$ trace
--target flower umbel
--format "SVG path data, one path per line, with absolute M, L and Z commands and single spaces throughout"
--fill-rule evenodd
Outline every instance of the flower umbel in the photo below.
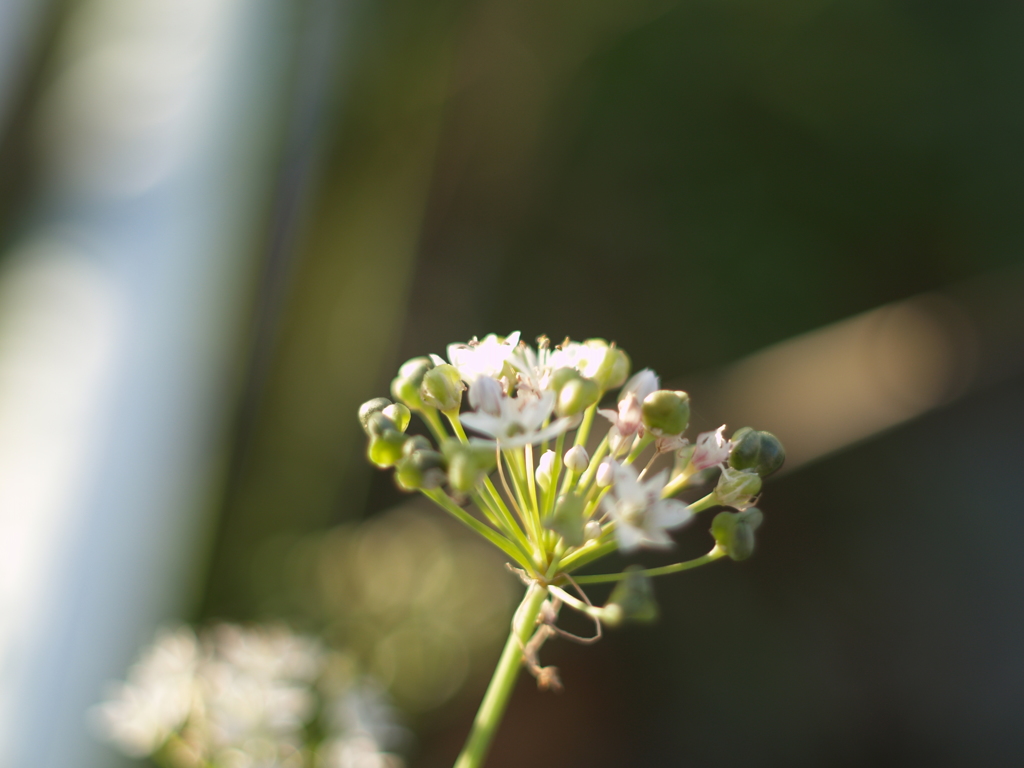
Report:
M 554 625 L 562 605 L 582 612 L 596 623 L 598 640 L 601 626 L 632 620 L 651 620 L 656 614 L 649 577 L 690 569 L 727 556 L 738 561 L 753 552 L 753 537 L 762 513 L 748 510 L 761 490 L 761 479 L 780 467 L 785 455 L 775 435 L 743 428 L 727 441 L 723 428 L 699 435 L 692 446 L 684 436 L 690 417 L 689 395 L 682 391 L 662 389 L 658 375 L 646 368 L 629 378 L 630 359 L 620 348 L 599 338 L 553 346 L 545 336 L 532 348 L 516 333 L 447 346 L 448 363 L 436 355 L 414 359 L 403 365 L 391 388 L 400 404 L 418 413 L 436 442 L 436 447 L 422 436 L 410 435 L 386 411 L 392 405 L 381 397 L 364 405 L 359 414 L 370 441 L 368 456 L 379 467 L 395 466 L 400 487 L 418 491 L 503 551 L 529 586 L 472 733 L 455 768 L 480 767 L 520 666 L 524 663 L 543 687 L 559 687 L 556 670 L 538 665 L 537 656 L 546 638 L 567 634 Z M 628 556 L 643 548 L 668 549 L 674 545 L 671 534 L 705 510 L 730 506 L 743 516 L 719 518 L 712 549 L 701 558 L 645 571 L 636 565 L 623 574 L 575 576 L 577 570 L 617 550 Z M 621 580 L 623 586 L 603 608 L 592 605 L 580 585 Z M 720 470 L 721 479 L 708 494 L 689 503 L 672 497 Z M 435 473 L 428 485 L 402 469 L 414 454 Z M 674 459 L 674 464 L 646 477 L 660 458 Z M 610 407 L 598 410 L 602 399 L 621 386 Z M 596 423 L 606 427 L 604 435 L 590 435 Z M 462 399 L 460 385 L 468 386 L 468 397 Z M 468 438 L 466 428 L 480 437 Z

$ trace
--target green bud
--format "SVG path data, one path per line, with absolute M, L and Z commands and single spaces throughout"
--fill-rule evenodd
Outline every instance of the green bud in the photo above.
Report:
M 461 406 L 462 393 L 465 388 L 458 370 L 453 365 L 443 364 L 425 372 L 420 388 L 420 397 L 427 406 L 446 412 L 456 410 Z
M 750 557 L 754 550 L 755 542 L 755 532 L 763 520 L 763 514 L 756 508 L 751 508 L 740 513 L 721 512 L 713 519 L 711 533 L 720 547 L 725 550 L 727 555 L 732 559 L 736 561 L 744 560 Z
M 397 431 L 404 433 L 407 429 L 411 420 L 411 412 L 408 407 L 400 403 L 395 403 L 389 405 L 380 412 L 393 422 Z
M 368 427 L 368 422 L 371 415 L 382 412 L 388 407 L 392 405 L 392 402 L 386 398 L 381 397 L 372 399 L 364 403 L 359 407 L 358 414 L 359 422 L 368 435 L 372 434 Z
M 551 375 L 551 385 L 553 390 L 557 392 L 561 390 L 568 382 L 581 378 L 582 376 L 577 369 L 570 367 L 564 367 L 555 370 Z
M 619 581 L 609 598 L 606 609 L 616 606 L 621 610 L 621 619 L 628 622 L 649 623 L 657 619 L 658 615 L 658 608 L 654 597 L 652 581 L 643 571 L 642 567 L 638 565 L 631 565 L 625 571 L 626 577 Z
M 718 503 L 725 506 L 740 506 L 750 503 L 755 496 L 761 491 L 762 479 L 754 470 L 737 470 L 724 466 L 715 491 Z
M 401 433 L 393 429 L 386 429 L 379 434 L 371 437 L 367 454 L 371 462 L 380 467 L 391 467 L 402 458 L 404 446 L 407 438 Z
M 448 479 L 452 488 L 461 492 L 468 492 L 474 489 L 483 477 L 496 467 L 496 459 L 495 452 L 488 447 L 469 444 L 463 444 L 456 440 L 448 440 L 442 446 L 442 451 L 448 462 Z
M 430 490 L 438 487 L 445 481 L 444 458 L 440 453 L 432 450 L 422 450 L 418 449 L 407 453 L 396 465 L 395 479 L 399 486 L 405 490 L 426 489 Z
M 409 360 L 400 367 L 398 375 L 392 382 L 391 391 L 394 398 L 413 410 L 423 410 L 427 407 L 423 402 L 420 395 L 420 387 L 427 372 L 436 366 L 429 357 L 417 357 Z
M 363 428 L 371 438 L 376 437 L 387 431 L 397 431 L 396 424 L 381 411 L 369 413 Z
M 657 390 L 646 397 L 642 404 L 642 416 L 645 427 L 660 435 L 680 435 L 688 425 L 690 412 L 689 397 L 686 392 L 680 391 Z
M 622 350 L 613 344 L 607 348 L 606 354 L 594 377 L 605 392 L 622 386 L 626 381 L 630 373 L 631 365 L 628 355 Z M 603 340 L 587 340 L 586 345 L 593 346 L 592 342 L 599 342 L 604 345 Z
M 772 433 L 765 431 L 756 431 L 749 427 L 743 427 L 732 436 L 733 447 L 729 457 L 729 465 L 736 469 L 754 469 L 761 477 L 766 477 L 781 468 L 785 460 L 785 451 L 780 441 Z
M 584 498 L 573 494 L 567 494 L 559 499 L 552 514 L 542 522 L 544 527 L 555 532 L 561 536 L 567 545 L 573 547 L 581 545 L 585 542 L 583 513 L 586 502 Z
M 408 456 L 417 451 L 426 451 L 433 450 L 433 446 L 427 437 L 420 435 L 408 436 L 403 447 L 403 455 Z
M 581 377 L 567 381 L 559 392 L 555 408 L 557 415 L 561 417 L 570 416 L 580 413 L 600 399 L 602 392 L 600 385 L 592 379 Z

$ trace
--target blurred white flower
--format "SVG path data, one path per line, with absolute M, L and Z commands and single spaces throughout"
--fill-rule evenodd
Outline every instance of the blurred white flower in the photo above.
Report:
M 172 734 L 185 724 L 195 704 L 198 694 L 196 675 L 200 658 L 198 642 L 190 629 L 184 627 L 172 632 L 161 632 L 153 644 L 128 673 L 127 682 L 112 687 L 110 700 L 93 709 L 93 717 L 100 731 L 130 756 L 144 756 L 160 748 Z
M 461 414 L 461 421 L 467 428 L 493 438 L 502 448 L 514 448 L 549 440 L 566 431 L 578 422 L 578 418 L 569 417 L 558 419 L 544 427 L 545 422 L 550 418 L 555 404 L 555 393 L 547 389 L 537 397 L 526 396 L 506 397 L 500 399 L 498 415 L 493 415 L 483 410 Z
M 674 499 L 662 499 L 661 494 L 669 474 L 663 470 L 648 481 L 639 481 L 636 471 L 630 466 L 609 461 L 614 479 L 610 494 L 603 499 L 602 507 L 615 523 L 615 532 L 619 548 L 623 552 L 628 553 L 642 546 L 657 548 L 666 548 L 673 545 L 667 531 L 682 525 L 692 518 L 692 514 L 684 503 Z
M 157 752 L 176 734 L 187 747 L 164 755 L 174 766 L 215 765 L 219 768 L 313 768 L 306 733 L 315 722 L 331 745 L 338 745 L 339 765 L 394 767 L 402 765 L 396 756 L 379 754 L 383 745 L 399 744 L 405 736 L 383 691 L 371 681 L 347 682 L 339 690 L 337 682 L 329 693 L 321 689 L 330 656 L 317 640 L 296 635 L 283 627 L 246 627 L 224 624 L 205 632 L 199 641 L 188 628 L 161 635 L 130 672 L 126 683 L 114 687 L 112 699 L 93 710 L 103 734 L 128 754 L 141 757 Z M 333 696 L 333 702 L 325 712 L 322 703 Z

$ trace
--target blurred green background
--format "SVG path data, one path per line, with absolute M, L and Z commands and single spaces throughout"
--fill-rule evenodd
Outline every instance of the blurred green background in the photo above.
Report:
M 1024 759 L 1024 688 L 1020 477 L 1024 387 L 1019 368 L 1024 283 L 1014 270 L 1024 247 L 1024 5 L 1008 2 L 698 1 L 381 0 L 370 4 L 309 0 L 288 5 L 274 37 L 283 50 L 273 119 L 251 127 L 270 136 L 272 162 L 256 181 L 266 199 L 244 224 L 248 246 L 230 365 L 228 409 L 216 481 L 204 496 L 213 543 L 200 548 L 202 582 L 189 619 L 253 620 L 280 617 L 353 646 L 385 680 L 419 732 L 412 768 L 447 766 L 458 753 L 518 590 L 497 559 L 367 465 L 355 412 L 361 401 L 383 394 L 400 362 L 485 333 L 611 338 L 669 382 L 685 387 L 760 349 L 880 306 L 994 274 L 999 296 L 976 288 L 966 311 L 990 312 L 976 331 L 982 370 L 1003 367 L 921 418 L 804 465 L 767 484 L 764 532 L 756 558 L 659 581 L 660 624 L 616 632 L 593 649 L 553 642 L 545 652 L 562 671 L 564 695 L 539 693 L 522 679 L 490 766 L 1012 766 Z M 32 224 L 40 205 L 28 156 L 36 140 L 31 116 L 52 75 L 51 51 L 82 4 L 69 1 L 52 4 L 36 32 L 0 144 L 0 232 L 7 243 Z M 682 555 L 700 553 L 706 533 L 691 529 L 679 538 Z M 786 442 L 786 424 L 768 425 Z

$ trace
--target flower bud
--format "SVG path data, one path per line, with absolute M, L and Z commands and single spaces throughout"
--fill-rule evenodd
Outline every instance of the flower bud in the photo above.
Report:
M 755 532 L 763 520 L 763 516 L 759 509 L 753 507 L 740 513 L 721 512 L 713 519 L 711 532 L 719 546 L 723 549 L 730 558 L 737 561 L 747 559 L 753 553 L 755 544 Z
M 398 375 L 392 382 L 391 391 L 394 398 L 413 410 L 422 410 L 426 407 L 420 395 L 420 389 L 425 373 L 435 367 L 435 363 L 428 357 L 417 357 L 409 360 L 399 368 Z
M 369 414 L 364 425 L 364 429 L 371 438 L 378 436 L 386 431 L 399 431 L 394 421 L 386 416 L 382 411 L 377 411 Z
M 400 403 L 395 403 L 388 406 L 381 411 L 382 414 L 393 422 L 397 431 L 404 433 L 407 429 L 411 420 L 411 412 L 408 407 Z
M 743 427 L 732 436 L 732 448 L 729 458 L 729 465 L 736 469 L 753 469 L 762 477 L 766 477 L 781 468 L 785 460 L 785 451 L 780 441 L 771 432 L 754 430 L 748 427 Z
M 602 533 L 602 528 L 599 522 L 595 520 L 591 520 L 584 525 L 584 538 L 589 541 L 594 540 L 600 537 Z
M 584 531 L 583 513 L 586 502 L 584 498 L 571 493 L 558 499 L 552 514 L 542 522 L 544 527 L 559 534 L 568 546 L 580 546 L 585 542 Z
M 586 470 L 589 465 L 589 456 L 586 450 L 583 446 L 575 446 L 567 451 L 563 460 L 565 465 L 569 470 L 578 474 Z
M 588 407 L 596 403 L 600 398 L 602 393 L 600 385 L 592 379 L 580 377 L 567 381 L 559 391 L 555 409 L 558 416 L 563 417 L 570 416 L 580 413 Z
M 614 468 L 609 460 L 604 460 L 599 466 L 596 473 L 596 485 L 600 488 L 605 488 L 611 486 L 614 480 Z
M 657 390 L 646 397 L 642 404 L 642 416 L 644 425 L 656 435 L 678 435 L 685 431 L 688 424 L 690 412 L 689 397 L 686 392 L 680 391 Z
M 403 447 L 403 456 L 408 456 L 417 451 L 433 450 L 433 446 L 426 436 L 418 435 L 408 436 Z
M 448 463 L 448 479 L 451 486 L 456 490 L 463 492 L 468 492 L 474 489 L 477 485 L 496 465 L 496 457 L 494 451 L 487 447 L 470 444 L 463 444 L 455 440 L 448 440 L 442 446 L 442 451 Z
M 437 366 L 425 372 L 420 388 L 420 397 L 425 405 L 445 412 L 457 411 L 461 405 L 462 393 L 465 388 L 458 370 L 452 365 L 445 364 Z
M 658 615 L 658 608 L 654 598 L 652 580 L 644 573 L 642 567 L 637 565 L 631 565 L 625 571 L 625 578 L 619 581 L 609 598 L 606 609 L 617 606 L 621 614 L 617 610 L 619 621 L 646 623 L 654 622 Z M 607 623 L 618 624 L 614 620 Z
M 504 396 L 504 392 L 500 383 L 496 380 L 488 376 L 479 376 L 469 385 L 469 402 L 472 409 L 486 413 L 493 416 L 501 416 L 501 402 Z
M 392 402 L 386 398 L 381 397 L 372 399 L 364 403 L 359 407 L 358 414 L 359 421 L 367 435 L 373 436 L 368 426 L 368 421 L 373 414 L 383 412 L 387 407 L 392 405 Z
M 628 377 L 631 365 L 628 355 L 614 344 L 607 347 L 606 353 L 601 363 L 593 377 L 601 387 L 604 392 L 622 386 Z M 585 345 L 592 346 L 595 341 L 604 344 L 603 340 L 588 340 Z
M 551 389 L 557 393 L 569 382 L 583 377 L 578 370 L 572 367 L 561 367 L 552 372 L 550 381 Z
M 395 479 L 399 486 L 405 490 L 425 489 L 429 490 L 439 487 L 446 479 L 443 456 L 434 450 L 418 450 L 407 453 L 396 465 Z
M 538 460 L 535 472 L 535 477 L 538 484 L 545 490 L 549 487 L 553 476 L 553 471 L 557 457 L 554 451 L 549 450 L 544 452 Z
M 370 461 L 379 467 L 391 467 L 402 458 L 404 445 L 407 439 L 405 435 L 392 428 L 389 428 L 372 437 L 369 444 L 367 454 Z
M 715 491 L 718 503 L 724 506 L 730 506 L 741 509 L 751 504 L 754 497 L 761 491 L 762 481 L 760 476 L 755 470 L 738 470 L 728 467 L 724 467 Z

